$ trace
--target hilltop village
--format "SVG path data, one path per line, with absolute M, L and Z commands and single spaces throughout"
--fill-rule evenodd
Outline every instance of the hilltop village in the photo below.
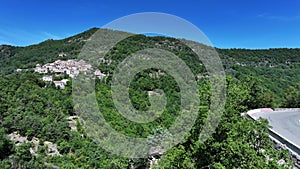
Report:
M 52 63 L 48 63 L 44 65 L 37 64 L 35 68 L 34 67 L 34 72 L 40 73 L 41 74 L 45 74 L 45 76 L 43 76 L 42 80 L 49 83 L 54 83 L 55 86 L 64 89 L 67 84 L 68 80 L 69 79 L 64 79 L 57 81 L 54 80 L 53 76 L 58 76 L 67 75 L 71 78 L 76 78 L 81 72 L 85 73 L 89 70 L 93 70 L 91 65 L 87 63 L 83 60 L 78 61 L 71 59 L 69 60 L 64 61 L 62 60 L 58 60 Z M 98 69 L 97 69 L 93 72 L 95 76 L 100 79 L 104 79 L 107 75 L 103 73 Z

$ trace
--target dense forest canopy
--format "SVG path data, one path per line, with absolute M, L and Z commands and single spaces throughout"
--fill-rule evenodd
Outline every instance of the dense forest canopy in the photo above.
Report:
M 266 107 L 299 107 L 300 94 L 299 90 L 300 74 L 300 49 L 276 49 L 258 50 L 236 49 L 217 49 L 226 71 L 227 99 L 221 122 L 212 136 L 204 142 L 199 141 L 198 137 L 209 112 L 211 93 L 211 85 L 205 67 L 196 59 L 194 52 L 177 39 L 162 37 L 149 37 L 142 35 L 135 35 L 120 42 L 105 56 L 105 60 L 111 60 L 110 64 L 105 63 L 98 65 L 99 69 L 109 75 L 105 80 L 96 79 L 95 84 L 98 106 L 106 120 L 115 130 L 127 136 L 134 137 L 149 138 L 149 144 L 160 141 L 150 136 L 154 133 L 165 134 L 166 129 L 171 126 L 178 114 L 181 96 L 179 87 L 174 78 L 165 72 L 154 69 L 148 69 L 136 75 L 129 88 L 129 93 L 132 104 L 137 110 L 147 110 L 150 105 L 148 91 L 163 90 L 168 102 L 160 117 L 151 123 L 139 124 L 130 121 L 119 114 L 115 109 L 111 94 L 111 77 L 116 66 L 129 55 L 137 51 L 148 48 L 160 48 L 171 52 L 180 57 L 191 69 L 194 74 L 199 77 L 197 83 L 200 95 L 200 101 L 199 114 L 193 127 L 182 143 L 175 146 L 162 155 L 154 156 L 149 155 L 149 158 L 135 158 L 119 157 L 106 151 L 87 135 L 80 120 L 76 120 L 76 131 L 71 130 L 67 118 L 71 116 L 76 116 L 74 109 L 79 108 L 73 104 L 72 91 L 72 78 L 65 89 L 58 89 L 52 84 L 47 83 L 42 80 L 43 75 L 33 72 L 36 64 L 45 64 L 59 60 L 76 59 L 86 41 L 98 29 L 94 28 L 81 34 L 62 40 L 49 40 L 36 45 L 26 47 L 0 46 L 0 143 L 0 168 L 51 168 L 55 167 L 66 168 L 150 168 L 200 168 L 287 168 L 292 165 L 287 150 L 274 150 L 274 144 L 268 137 L 268 123 L 264 120 L 253 121 L 240 115 L 251 109 Z M 17 132 L 20 136 L 27 137 L 28 142 L 18 145 L 10 139 L 9 134 Z M 44 142 L 51 142 L 56 144 L 59 155 L 49 156 Z M 30 150 L 36 145 L 31 140 L 38 137 L 40 143 L 33 155 Z M 286 165 L 279 165 L 278 160 L 284 160 Z M 152 165 L 154 158 L 159 159 L 157 163 Z M 155 79 L 151 75 L 156 74 Z

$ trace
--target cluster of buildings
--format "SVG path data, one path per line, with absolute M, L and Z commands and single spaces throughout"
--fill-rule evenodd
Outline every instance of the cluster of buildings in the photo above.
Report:
M 80 72 L 86 73 L 88 70 L 92 70 L 92 65 L 88 64 L 83 60 L 78 61 L 70 59 L 71 60 L 61 61 L 63 60 L 58 60 L 52 63 L 48 63 L 42 66 L 39 64 L 37 64 L 34 70 L 35 72 L 43 74 L 55 74 L 56 76 L 65 75 L 65 74 L 72 78 L 76 78 L 76 76 L 78 76 Z M 53 75 L 46 75 L 44 76 L 43 77 L 43 81 L 48 82 L 53 82 L 55 86 L 64 89 L 67 84 L 68 80 L 69 79 L 63 79 L 59 81 L 54 81 L 53 79 Z M 98 70 L 94 71 L 94 75 L 100 79 L 104 79 L 107 75 L 103 73 L 100 70 L 96 69 Z
M 58 60 L 52 63 L 48 63 L 42 66 L 39 64 L 37 64 L 35 69 L 34 70 L 35 72 L 42 73 L 54 73 L 58 75 L 62 74 L 66 74 L 73 78 L 79 75 L 80 72 L 86 72 L 86 71 L 91 69 L 92 67 L 91 65 L 86 63 L 85 61 L 81 60 L 77 62 L 76 60 L 71 60 L 73 59 L 65 61 L 59 60 Z
M 59 89 L 64 89 L 67 84 L 67 82 L 70 80 L 66 79 L 63 79 L 58 81 L 54 81 L 53 78 L 53 77 L 52 75 L 46 75 L 48 76 L 43 76 L 42 80 L 46 82 L 52 83 L 52 81 L 55 86 L 61 88 Z
M 59 89 L 64 89 L 67 84 L 67 82 L 70 80 L 66 79 L 63 79 L 59 81 L 53 81 L 53 82 L 55 86 L 61 88 Z

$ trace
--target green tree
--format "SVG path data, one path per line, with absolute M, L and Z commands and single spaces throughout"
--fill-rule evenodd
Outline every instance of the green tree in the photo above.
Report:
M 5 129 L 4 128 L 0 128 L 0 160 L 4 159 L 5 158 L 13 153 L 13 146 L 14 148 L 13 144 L 8 137 L 5 132 Z
M 298 87 L 289 87 L 289 88 L 285 96 L 284 95 L 283 103 L 283 107 L 292 108 L 299 108 L 300 106 L 300 83 L 298 83 Z

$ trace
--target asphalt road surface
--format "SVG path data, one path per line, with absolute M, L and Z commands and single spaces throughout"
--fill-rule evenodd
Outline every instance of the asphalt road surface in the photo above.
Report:
M 266 112 L 256 113 L 251 116 L 257 117 L 261 117 L 268 120 L 272 130 L 279 134 L 290 142 L 299 147 L 300 147 L 300 111 L 275 111 L 271 112 Z

